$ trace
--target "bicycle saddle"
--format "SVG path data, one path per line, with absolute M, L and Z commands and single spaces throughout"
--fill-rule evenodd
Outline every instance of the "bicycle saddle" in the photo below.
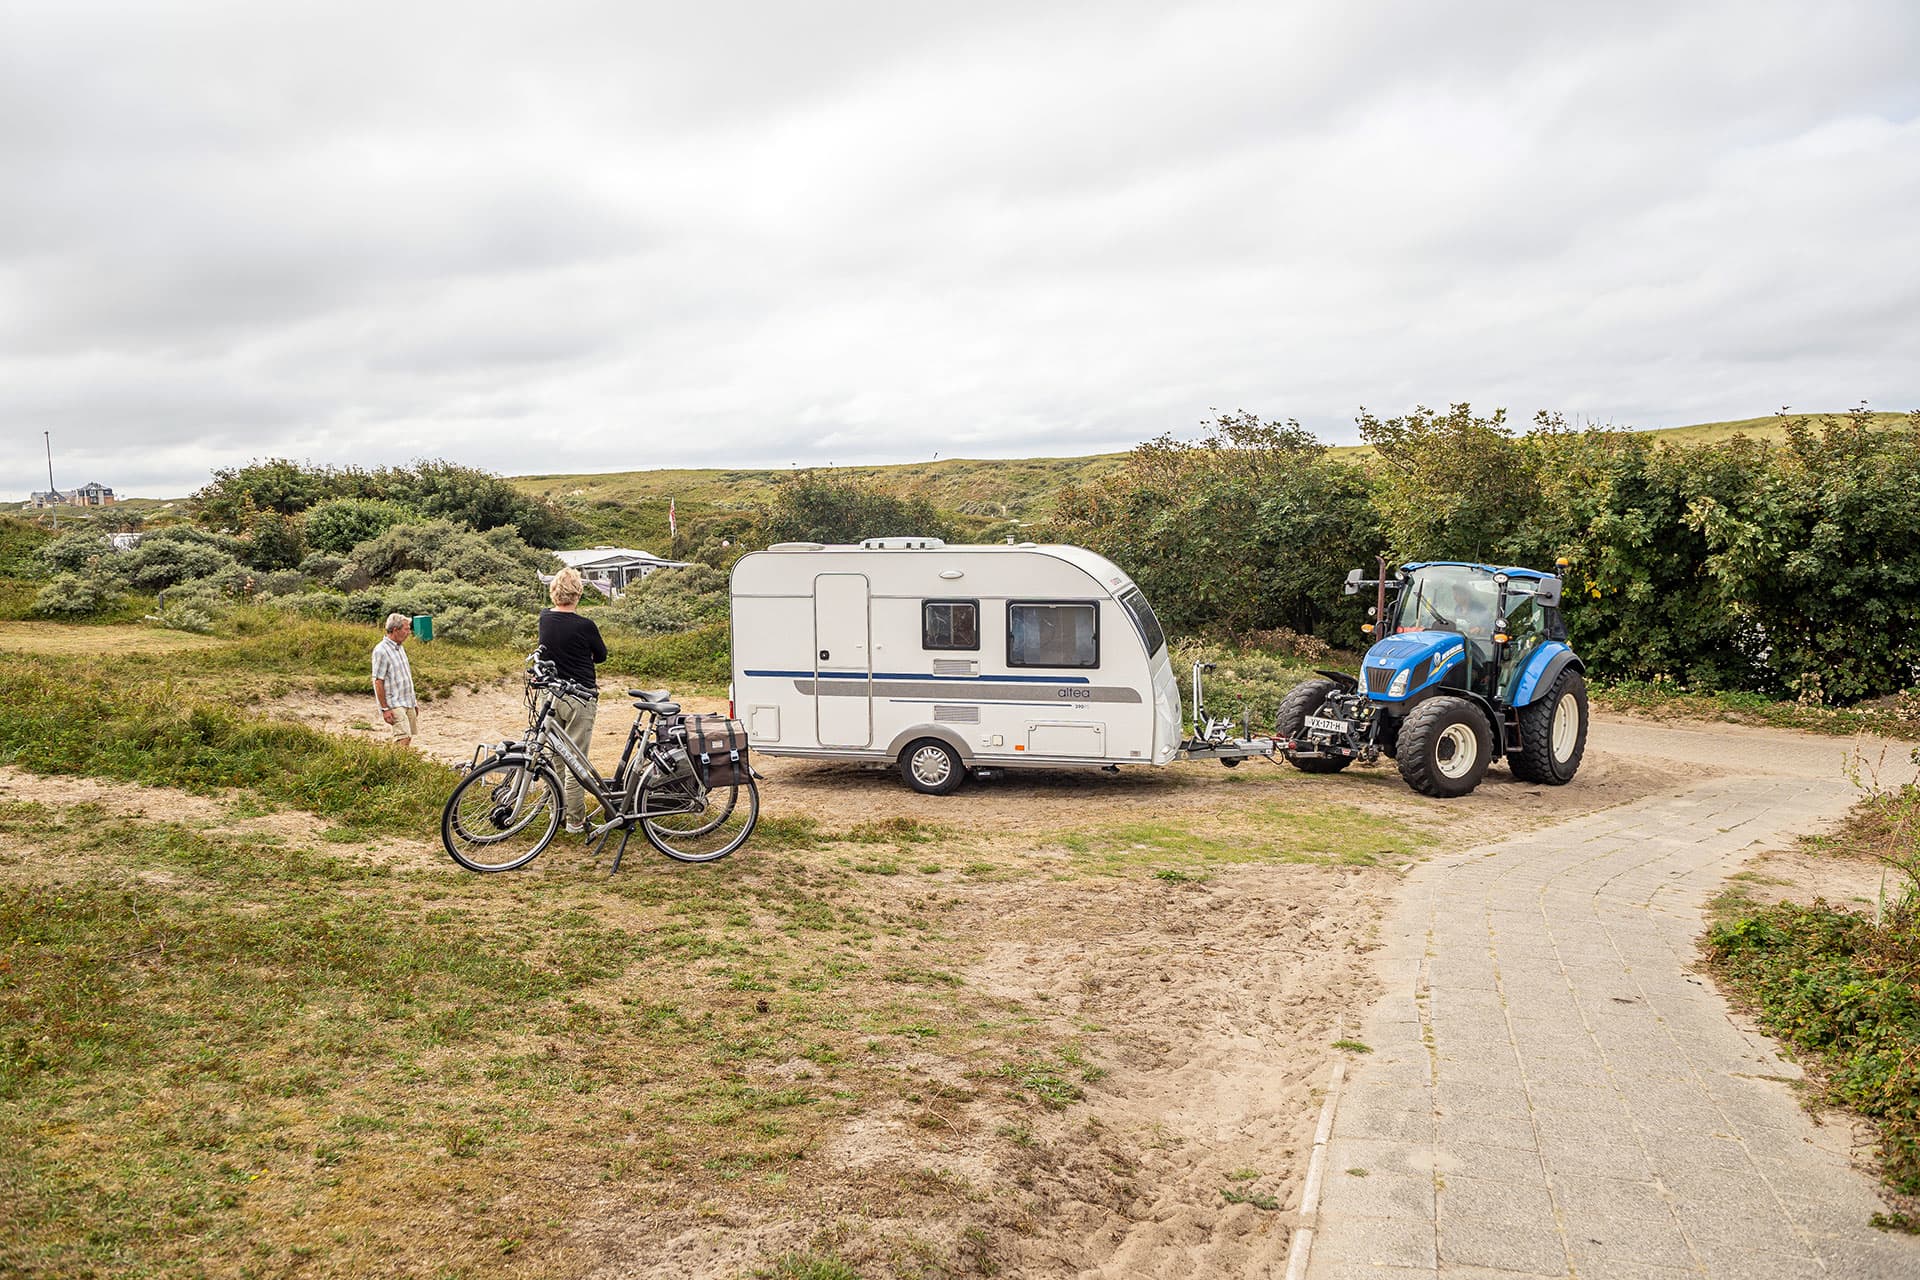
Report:
M 666 689 L 657 690 L 644 690 L 630 689 L 627 694 L 631 698 L 651 703 L 667 701 L 671 693 Z
M 636 708 L 646 710 L 663 717 L 677 715 L 680 711 L 680 704 L 670 701 L 646 701 L 637 701 L 633 704 Z

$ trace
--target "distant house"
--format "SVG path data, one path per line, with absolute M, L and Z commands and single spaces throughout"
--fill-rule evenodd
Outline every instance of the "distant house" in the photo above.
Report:
M 29 503 L 34 508 L 47 508 L 65 505 L 85 507 L 114 505 L 116 501 L 114 490 L 97 482 L 93 482 L 72 491 L 35 491 L 30 494 Z
M 566 566 L 578 570 L 587 585 L 594 587 L 610 598 L 618 598 L 631 582 L 639 580 L 657 569 L 683 567 L 688 563 L 666 560 L 639 549 L 600 546 L 588 549 L 560 551 L 553 554 Z M 551 582 L 550 575 L 542 575 L 542 581 Z

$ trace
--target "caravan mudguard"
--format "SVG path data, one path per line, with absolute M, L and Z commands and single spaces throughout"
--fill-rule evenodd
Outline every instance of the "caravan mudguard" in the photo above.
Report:
M 949 724 L 929 723 L 909 727 L 895 736 L 888 749 L 889 757 L 897 758 L 909 743 L 924 738 L 931 738 L 944 742 L 958 752 L 962 761 L 971 764 L 975 756 L 966 739 Z
M 1585 665 L 1564 642 L 1550 641 L 1541 645 L 1528 659 L 1520 678 L 1516 684 L 1511 702 L 1514 707 L 1526 706 L 1543 694 L 1569 665 L 1584 674 Z

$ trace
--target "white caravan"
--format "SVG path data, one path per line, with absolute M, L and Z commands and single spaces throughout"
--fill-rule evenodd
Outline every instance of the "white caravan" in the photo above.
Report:
M 1167 764 L 1182 750 L 1180 697 L 1162 629 L 1144 595 L 1119 568 L 1093 552 L 1071 546 L 953 545 L 929 538 L 881 538 L 855 546 L 785 543 L 743 557 L 732 570 L 732 700 L 758 754 L 898 762 L 909 785 L 928 794 L 946 794 L 971 770 L 1032 766 Z

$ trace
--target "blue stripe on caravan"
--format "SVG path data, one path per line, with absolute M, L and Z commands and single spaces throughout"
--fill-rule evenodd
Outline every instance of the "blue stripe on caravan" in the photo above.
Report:
M 914 673 L 898 673 L 876 672 L 869 677 L 868 673 L 806 670 L 747 670 L 742 673 L 749 677 L 788 678 L 856 679 L 967 682 L 986 683 L 1091 684 L 1090 678 L 1077 676 L 1042 676 L 1008 675 L 956 676 Z

